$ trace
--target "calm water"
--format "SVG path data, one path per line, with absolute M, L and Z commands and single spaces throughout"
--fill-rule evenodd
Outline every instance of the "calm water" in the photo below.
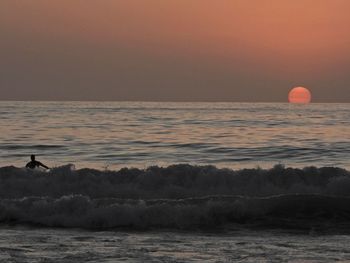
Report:
M 154 165 L 167 165 L 176 163 L 211 164 L 221 167 L 241 168 L 246 167 L 269 167 L 277 163 L 282 163 L 288 166 L 299 167 L 311 165 L 322 166 L 326 165 L 350 168 L 350 104 L 321 104 L 299 105 L 268 103 L 152 103 L 140 102 L 0 102 L 0 166 L 11 165 L 22 167 L 28 160 L 28 156 L 33 153 L 40 155 L 39 159 L 51 166 L 58 166 L 73 162 L 78 168 L 86 167 L 101 169 L 115 169 L 126 166 L 143 167 Z

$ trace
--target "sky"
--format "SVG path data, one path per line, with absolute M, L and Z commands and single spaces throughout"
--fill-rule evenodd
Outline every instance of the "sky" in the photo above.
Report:
M 350 15 L 350 1 L 345 0 L 153 0 L 0 0 L 0 100 L 52 100 L 165 101 L 226 101 L 249 102 L 286 102 L 289 90 L 295 86 L 304 86 L 310 89 L 314 102 L 350 102 Z

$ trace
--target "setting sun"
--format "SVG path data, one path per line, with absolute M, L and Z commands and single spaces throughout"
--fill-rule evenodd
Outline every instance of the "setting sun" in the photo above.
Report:
M 288 99 L 290 103 L 296 103 L 303 104 L 310 103 L 311 101 L 311 93 L 307 88 L 301 87 L 295 87 L 289 92 Z

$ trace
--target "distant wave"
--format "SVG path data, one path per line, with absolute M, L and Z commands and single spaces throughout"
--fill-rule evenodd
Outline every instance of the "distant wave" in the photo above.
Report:
M 181 164 L 163 168 L 155 166 L 146 169 L 124 168 L 118 171 L 102 171 L 90 169 L 75 170 L 72 165 L 55 168 L 48 173 L 13 167 L 0 167 L 0 223 L 31 224 L 62 227 L 77 227 L 99 229 L 123 227 L 142 229 L 147 228 L 172 228 L 181 229 L 216 228 L 234 224 L 239 225 L 252 225 L 266 227 L 313 228 L 319 225 L 337 227 L 350 230 L 350 172 L 340 168 L 326 167 L 322 168 L 308 167 L 302 169 L 286 168 L 278 164 L 271 169 L 244 169 L 235 171 L 230 169 L 220 169 L 213 166 L 196 166 Z

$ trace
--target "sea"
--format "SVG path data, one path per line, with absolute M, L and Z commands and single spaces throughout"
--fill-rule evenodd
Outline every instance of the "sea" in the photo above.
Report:
M 323 104 L 184 102 L 124 102 L 0 101 L 0 262 L 350 262 L 350 104 Z M 28 169 L 24 167 L 32 154 L 51 169 Z

